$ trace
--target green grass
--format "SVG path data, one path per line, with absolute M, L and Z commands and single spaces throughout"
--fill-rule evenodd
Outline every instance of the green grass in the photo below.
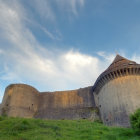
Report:
M 0 140 L 140 140 L 140 136 L 136 136 L 132 129 L 128 128 L 123 128 L 107 127 L 100 123 L 94 122 L 87 120 L 48 120 L 30 119 L 16 118 L 0 117 Z

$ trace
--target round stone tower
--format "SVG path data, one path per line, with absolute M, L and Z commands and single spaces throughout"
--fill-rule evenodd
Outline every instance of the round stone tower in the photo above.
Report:
M 118 54 L 112 63 L 97 79 L 93 87 L 93 91 L 95 99 L 96 104 L 99 109 L 101 118 L 104 123 L 104 124 L 109 125 L 120 126 L 129 127 L 130 125 L 129 117 L 131 113 L 132 113 L 138 108 L 140 108 L 140 65 L 133 61 L 131 61 L 120 56 Z
M 1 106 L 1 114 L 4 115 L 16 117 L 27 117 L 32 118 L 35 114 L 37 110 L 38 106 L 38 98 L 39 92 L 34 88 L 28 85 L 22 84 L 11 84 L 6 88 L 3 99 Z

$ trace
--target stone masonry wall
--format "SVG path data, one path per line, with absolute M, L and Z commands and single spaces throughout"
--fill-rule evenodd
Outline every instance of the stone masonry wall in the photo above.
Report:
M 138 108 L 140 108 L 140 76 L 138 75 L 130 75 L 126 76 L 120 77 L 110 81 L 103 86 L 101 90 L 97 95 L 95 92 L 95 101 L 97 105 L 97 107 L 99 107 L 101 117 L 104 123 L 104 124 L 118 126 L 123 126 L 127 127 L 130 126 L 129 117 L 130 113 L 132 113 Z
M 82 88 L 77 90 L 65 91 L 48 92 L 44 92 L 40 93 L 34 88 L 28 85 L 22 84 L 12 84 L 6 88 L 1 107 L 0 115 L 4 115 L 16 117 L 34 118 L 51 119 L 78 119 L 83 118 L 83 119 L 87 118 L 92 119 L 97 119 L 99 118 L 98 113 L 96 108 L 92 91 L 92 87 Z
M 92 87 L 86 87 L 88 88 L 77 89 L 79 90 L 63 91 L 59 91 L 50 93 L 50 92 L 41 93 L 39 99 L 39 109 L 35 117 L 39 118 L 56 119 L 76 119 L 83 118 L 83 119 L 87 118 L 91 118 L 96 119 L 97 115 L 95 106 L 94 99 L 92 91 Z
M 23 84 L 15 84 L 11 85 L 6 88 L 4 96 L 1 107 L 1 114 L 16 117 L 33 117 L 38 108 L 38 100 L 39 92 L 34 88 L 30 86 Z

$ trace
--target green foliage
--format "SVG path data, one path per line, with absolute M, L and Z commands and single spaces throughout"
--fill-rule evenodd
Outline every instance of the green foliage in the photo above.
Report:
M 101 120 L 97 119 L 93 121 L 99 123 L 103 124 L 103 122 Z
M 140 109 L 139 109 L 137 110 L 136 111 L 136 112 L 130 116 L 130 118 L 131 124 L 133 129 L 135 130 L 136 134 L 140 135 Z
M 0 117 L 0 140 L 140 140 L 140 136 L 135 135 L 135 133 L 133 133 L 133 129 L 129 128 L 108 127 L 98 122 L 94 122 L 87 120 L 50 120 L 30 119 L 16 118 Z

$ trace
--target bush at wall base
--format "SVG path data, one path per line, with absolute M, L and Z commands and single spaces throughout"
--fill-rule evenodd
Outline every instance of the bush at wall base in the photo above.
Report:
M 131 115 L 130 116 L 130 120 L 132 128 L 133 128 L 137 135 L 140 135 L 140 109 L 137 109 L 136 112 L 135 112 Z

